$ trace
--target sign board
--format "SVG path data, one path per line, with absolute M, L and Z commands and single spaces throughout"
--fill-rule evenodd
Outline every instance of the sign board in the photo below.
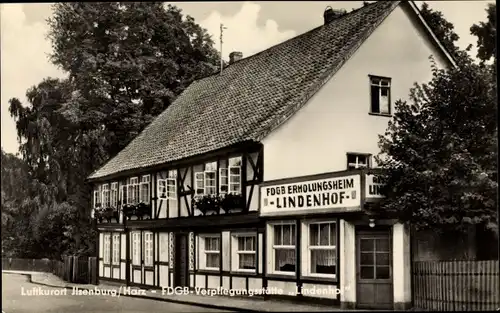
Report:
M 384 198 L 384 197 L 381 193 L 381 189 L 382 185 L 377 175 L 369 174 L 366 175 L 365 192 L 365 197 L 368 198 Z
M 351 176 L 339 177 L 276 185 L 262 186 L 260 190 L 261 200 L 261 213 L 267 213 L 284 211 L 305 210 L 312 210 L 319 209 L 359 207 L 361 202 L 360 199 L 361 186 L 360 181 L 360 175 L 349 175 Z

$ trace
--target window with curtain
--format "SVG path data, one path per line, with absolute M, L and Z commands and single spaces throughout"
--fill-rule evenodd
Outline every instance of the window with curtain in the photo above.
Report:
M 318 223 L 313 223 L 309 224 L 309 247 L 308 245 L 309 253 L 309 273 L 313 275 L 322 275 L 335 276 L 337 272 L 337 253 L 336 249 L 337 243 L 337 239 L 336 222 L 320 222 Z
M 132 263 L 135 265 L 141 265 L 141 259 L 140 250 L 141 246 L 140 239 L 140 233 L 138 232 L 133 232 L 132 235 Z
M 153 266 L 153 233 L 151 232 L 144 232 L 144 265 L 147 266 Z
M 204 243 L 204 251 L 203 251 L 205 259 L 205 268 L 210 269 L 219 269 L 220 265 L 220 237 L 205 236 L 203 237 Z
M 119 265 L 120 263 L 120 234 L 113 234 L 113 238 L 112 242 L 113 247 L 112 254 L 112 264 L 115 265 Z
M 104 234 L 104 252 L 103 258 L 104 264 L 110 264 L 111 262 L 111 235 L 109 234 Z
M 280 224 L 273 226 L 273 243 L 274 265 L 274 271 L 279 272 L 295 272 L 296 266 L 296 259 L 295 248 L 296 240 L 295 236 L 296 232 L 296 224 Z
M 235 235 L 233 242 L 236 247 L 236 260 L 234 260 L 237 265 L 235 269 L 238 270 L 256 270 L 256 235 L 241 235 Z

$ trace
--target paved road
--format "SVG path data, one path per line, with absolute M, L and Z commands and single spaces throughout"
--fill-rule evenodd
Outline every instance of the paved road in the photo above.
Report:
M 72 291 L 63 289 L 48 287 L 30 283 L 27 277 L 23 275 L 11 274 L 6 274 L 2 273 L 2 311 L 6 313 L 39 313 L 43 312 L 58 313 L 88 312 L 97 313 L 135 313 L 146 312 L 150 313 L 159 312 L 227 312 L 227 311 L 209 309 L 196 306 L 185 305 L 159 301 L 126 297 L 122 296 L 118 297 L 107 296 L 71 295 Z M 45 293 L 52 293 L 52 295 L 27 295 L 35 290 Z M 57 295 L 55 294 L 67 292 L 66 295 L 62 294 Z

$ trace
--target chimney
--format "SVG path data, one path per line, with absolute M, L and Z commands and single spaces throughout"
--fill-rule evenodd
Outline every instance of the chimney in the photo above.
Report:
M 229 55 L 229 64 L 233 64 L 233 63 L 238 61 L 242 59 L 243 57 L 243 56 L 242 52 L 236 51 L 235 52 L 231 52 Z
M 324 23 L 325 25 L 342 16 L 346 14 L 347 12 L 346 10 L 342 9 L 335 9 L 335 10 L 330 6 L 329 6 L 325 9 L 324 14 Z

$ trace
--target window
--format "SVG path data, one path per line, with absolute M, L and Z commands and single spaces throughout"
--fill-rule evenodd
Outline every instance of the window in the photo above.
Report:
M 166 184 L 167 198 L 171 200 L 177 200 L 177 171 L 175 170 L 170 170 L 168 173 L 168 177 L 166 181 Z
M 199 172 L 195 173 L 195 194 L 199 196 L 204 194 L 205 191 L 204 186 L 204 172 Z
M 256 235 L 241 234 L 233 235 L 233 239 L 232 246 L 235 247 L 233 256 L 232 269 L 238 271 L 250 271 L 254 272 L 256 268 Z
M 295 236 L 296 230 L 296 224 L 280 224 L 273 226 L 273 256 L 274 272 L 290 272 L 294 273 L 296 267 L 295 244 L 296 240 Z
M 219 270 L 220 264 L 220 236 L 208 235 L 210 236 L 203 236 L 199 237 L 200 241 L 200 251 L 201 249 L 200 258 L 200 268 L 205 269 L 215 270 Z
M 144 235 L 144 262 L 145 266 L 153 266 L 153 233 L 151 232 L 145 232 Z
M 138 202 L 139 200 L 139 189 L 138 178 L 136 177 L 130 179 L 130 183 L 128 186 L 128 196 L 127 196 L 129 205 L 130 204 L 134 204 Z
M 236 157 L 238 158 L 233 158 L 229 159 L 229 192 L 232 193 L 237 194 L 241 194 L 241 167 L 242 161 L 241 157 Z
M 216 172 L 217 166 L 216 162 L 213 162 L 205 164 L 204 179 L 204 193 L 207 195 L 211 195 L 216 194 Z
M 104 208 L 110 207 L 110 195 L 109 186 L 108 184 L 104 184 L 102 187 L 102 196 L 103 204 L 102 202 Z
M 390 90 L 391 82 L 390 78 L 385 78 L 373 76 L 370 76 L 371 92 L 371 113 L 378 114 L 384 114 L 388 115 L 391 114 L 390 105 Z
M 146 176 L 142 176 L 140 184 L 139 183 L 140 186 L 139 191 L 140 189 L 139 198 L 139 202 L 148 204 L 150 201 L 150 175 L 144 175 Z
M 349 170 L 363 168 L 369 168 L 370 166 L 370 162 L 369 162 L 371 155 L 367 154 L 362 154 L 348 153 L 347 156 L 347 169 Z
M 225 194 L 228 192 L 229 188 L 228 169 L 226 168 L 220 168 L 219 171 L 219 193 L 221 194 Z
M 111 242 L 111 238 L 110 234 L 104 234 L 104 254 L 103 258 L 104 264 L 109 264 L 110 262 L 111 245 L 110 240 Z
M 168 198 L 167 197 L 167 180 L 163 179 L 158 179 L 157 181 L 158 191 L 157 189 L 158 197 L 162 199 Z
M 135 265 L 140 265 L 141 261 L 140 250 L 140 233 L 138 232 L 133 232 L 132 235 L 132 255 L 133 253 L 132 263 Z
M 111 184 L 110 202 L 110 206 L 114 208 L 117 208 L 118 206 L 118 184 L 119 183 L 115 182 Z
M 322 222 L 320 223 L 312 223 L 308 225 L 309 230 L 308 234 L 309 238 L 308 249 L 309 259 L 308 266 L 309 264 L 308 274 L 312 275 L 331 276 L 335 277 L 337 269 L 337 254 L 336 247 L 337 243 L 336 228 L 336 222 Z
M 121 204 L 123 205 L 128 203 L 128 195 L 127 191 L 128 189 L 128 185 L 124 184 L 121 187 Z
M 120 263 L 120 234 L 114 234 L 113 237 L 112 243 L 113 247 L 112 254 L 112 264 L 117 265 L 121 264 Z
M 96 207 L 101 204 L 101 195 L 99 191 L 99 188 L 98 188 L 94 190 L 94 207 Z

